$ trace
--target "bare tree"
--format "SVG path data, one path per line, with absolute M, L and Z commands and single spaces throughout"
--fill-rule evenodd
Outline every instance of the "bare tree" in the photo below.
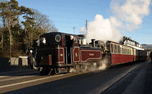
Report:
M 36 23 L 35 28 L 38 29 L 42 30 L 41 33 L 52 32 L 57 32 L 57 30 L 53 24 L 53 22 L 49 20 L 48 16 L 45 15 L 39 12 L 39 11 L 35 9 L 31 10 L 36 14 L 32 15 L 34 16 L 35 20 Z

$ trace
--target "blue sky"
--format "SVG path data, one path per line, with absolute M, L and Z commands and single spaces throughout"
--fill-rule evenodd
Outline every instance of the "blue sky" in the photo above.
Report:
M 36 9 L 43 14 L 49 16 L 49 19 L 52 20 L 54 25 L 55 25 L 59 32 L 72 33 L 74 32 L 73 27 L 75 27 L 75 33 L 78 34 L 81 27 L 84 27 L 86 23 L 86 18 L 88 21 L 88 23 L 93 21 L 96 15 L 98 14 L 102 15 L 104 19 L 109 19 L 110 16 L 113 15 L 113 14 L 110 8 L 111 0 L 16 0 L 20 3 L 18 4 L 21 5 L 31 8 Z M 126 33 L 122 33 L 122 35 L 128 36 L 142 44 L 144 43 L 148 44 L 152 44 L 152 17 L 151 10 L 148 16 L 146 16 L 142 19 L 143 23 L 141 24 L 139 29 L 137 29 L 133 32 L 130 32 L 126 31 Z M 150 6 L 150 10 L 151 8 L 152 10 L 152 6 Z

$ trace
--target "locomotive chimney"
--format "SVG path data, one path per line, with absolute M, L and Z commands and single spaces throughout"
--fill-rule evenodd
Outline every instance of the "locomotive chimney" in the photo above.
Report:
M 91 39 L 92 43 L 92 47 L 95 47 L 95 39 Z

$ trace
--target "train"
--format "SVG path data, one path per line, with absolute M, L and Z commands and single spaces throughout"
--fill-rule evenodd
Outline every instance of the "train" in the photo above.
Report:
M 68 33 L 56 32 L 49 32 L 51 33 L 46 33 L 41 35 L 37 41 L 37 47 L 36 47 L 34 52 L 33 53 L 33 58 L 34 56 L 36 62 L 35 66 L 40 69 L 39 70 L 41 75 L 47 75 L 59 73 L 64 70 L 65 71 L 69 72 L 73 69 L 80 71 L 85 71 L 91 69 L 95 69 L 101 67 L 105 67 L 103 66 L 109 67 L 114 65 L 143 60 L 147 60 L 147 51 L 142 48 L 138 46 L 138 43 L 131 40 L 124 40 L 120 43 L 109 41 L 104 42 L 104 41 L 92 39 L 90 43 L 87 43 L 86 40 L 85 35 L 67 34 Z

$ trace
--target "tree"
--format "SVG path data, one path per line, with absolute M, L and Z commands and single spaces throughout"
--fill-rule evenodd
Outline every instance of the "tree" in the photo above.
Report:
M 6 10 L 7 6 L 7 2 L 6 4 L 7 1 L 5 0 L 1 0 L 0 3 L 1 1 L 0 8 L 0 16 L 2 19 L 3 28 L 2 26 L 0 30 L 1 41 L 1 45 L 0 43 L 1 49 L 3 52 L 3 40 L 4 40 L 3 36 L 3 32 L 6 26 L 6 19 L 5 15 L 1 14 Z M 4 2 L 6 3 L 3 3 Z
M 26 49 L 30 49 L 32 46 L 33 38 L 32 34 L 33 36 L 34 29 L 35 28 L 33 28 L 35 24 L 34 20 L 35 19 L 31 16 L 34 15 L 34 11 L 33 13 L 32 10 L 29 8 L 24 7 L 26 6 L 21 6 L 21 12 L 23 15 L 23 19 L 24 17 L 25 21 L 22 21 L 23 26 L 24 24 L 25 35 L 28 35 L 24 37 L 26 38 L 25 42 L 28 44 L 28 48 Z
M 37 10 L 36 9 L 32 9 L 33 13 L 34 12 L 36 13 L 32 16 L 35 18 L 35 23 L 36 21 L 35 25 L 36 31 L 37 29 L 41 34 L 45 33 L 50 32 L 57 32 L 57 30 L 50 20 L 49 20 L 48 16 L 45 15 L 41 13 Z M 39 31 L 39 30 L 40 30 L 41 31 Z
M 4 14 L 3 14 L 7 7 L 7 2 L 6 4 L 7 1 L 4 2 L 6 3 L 2 2 L 1 1 L 0 8 L 0 16 L 2 17 L 3 27 L 6 27 L 6 18 Z
M 3 25 L 5 28 L 6 24 L 5 22 L 7 22 L 7 26 L 9 33 L 9 38 L 10 40 L 9 39 L 10 43 L 10 58 L 11 56 L 11 50 L 12 40 L 13 42 L 12 38 L 12 34 L 11 27 L 14 27 L 14 25 L 17 20 L 16 18 L 18 14 L 19 15 L 20 14 L 19 9 L 20 9 L 18 5 L 18 2 L 15 0 L 10 0 L 10 2 L 6 2 L 5 4 L 5 2 L 1 2 L 0 5 L 0 6 L 2 13 L 1 11 L 0 15 L 3 19 Z
M 42 14 L 36 10 L 31 10 L 31 9 L 24 6 L 19 6 L 18 2 L 15 0 L 9 0 L 11 1 L 4 0 L 0 0 L 0 24 L 3 24 L 1 25 L 0 26 L 0 35 L 2 35 L 3 44 L 2 49 L 3 47 L 3 51 L 1 48 L 0 51 L 1 51 L 5 53 L 6 52 L 8 58 L 8 53 L 10 57 L 15 55 L 13 54 L 15 53 L 22 52 L 19 50 L 21 50 L 25 51 L 23 53 L 32 47 L 33 40 L 37 40 L 41 34 L 48 32 L 57 32 L 57 30 L 55 27 L 46 15 Z M 18 19 L 21 18 L 23 19 Z

